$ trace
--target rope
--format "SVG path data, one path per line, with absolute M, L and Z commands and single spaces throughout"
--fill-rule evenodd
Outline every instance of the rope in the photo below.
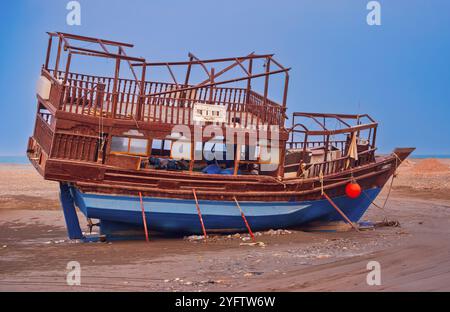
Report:
M 387 214 L 385 208 L 391 193 L 392 188 L 394 180 L 397 175 L 398 161 L 400 161 L 400 164 L 402 160 L 401 160 L 396 153 L 394 153 L 392 154 L 396 157 L 395 160 L 395 170 L 391 178 L 390 185 L 389 183 L 388 193 L 386 197 L 382 206 L 377 205 L 374 201 L 370 199 L 368 195 L 366 194 L 364 190 L 363 189 L 363 194 L 370 200 L 371 204 L 377 208 L 382 210 L 385 215 L 384 218 L 385 221 L 387 221 Z

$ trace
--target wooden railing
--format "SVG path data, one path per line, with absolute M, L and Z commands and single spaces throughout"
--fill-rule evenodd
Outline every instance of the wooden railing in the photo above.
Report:
M 48 124 L 42 117 L 41 115 L 37 114 L 36 116 L 36 120 L 34 132 L 33 136 L 35 139 L 46 153 L 49 154 L 51 148 L 53 135 L 53 131 L 52 130 Z
M 62 96 L 60 109 L 67 112 L 85 115 L 99 116 L 123 119 L 133 119 L 154 122 L 189 125 L 193 123 L 192 118 L 192 110 L 194 103 L 204 103 L 225 106 L 227 111 L 226 123 L 236 125 L 238 123 L 245 128 L 251 125 L 281 125 L 284 121 L 284 112 L 280 105 L 268 99 L 264 100 L 264 97 L 253 91 L 248 92 L 245 88 L 213 87 L 201 87 L 186 91 L 176 91 L 187 86 L 170 83 L 145 81 L 143 96 L 139 93 L 141 86 L 139 81 L 127 79 L 118 79 L 116 92 L 113 90 L 114 84 L 114 78 L 70 73 L 67 76 L 67 82 Z M 64 73 L 60 71 L 57 75 L 58 79 L 64 80 Z M 150 94 L 168 92 L 162 95 L 152 96 Z M 142 111 L 137 112 L 140 106 Z
M 328 175 L 340 172 L 347 168 L 360 166 L 369 163 L 373 162 L 375 159 L 375 149 L 371 149 L 366 151 L 365 151 L 358 154 L 358 159 L 357 161 L 347 156 L 324 162 L 315 163 L 308 166 L 307 164 L 306 170 L 304 175 L 306 178 L 317 177 L 321 175 Z
M 344 152 L 346 143 L 348 141 L 342 140 L 330 140 L 329 144 L 341 150 L 341 152 Z M 287 142 L 287 148 L 294 149 L 302 149 L 305 147 L 305 143 L 306 142 L 303 141 L 299 142 Z M 324 146 L 324 141 L 322 140 L 318 140 L 320 141 L 307 141 L 306 144 L 306 148 L 309 149 Z
M 341 172 L 346 169 L 361 166 L 375 161 L 375 149 L 369 149 L 369 150 L 358 153 L 358 160 L 354 160 L 348 156 L 342 157 L 332 160 L 321 162 L 309 164 L 304 164 L 304 168 L 303 172 L 299 170 L 300 163 L 287 165 L 286 164 L 285 169 L 294 167 L 297 171 L 298 175 L 305 178 L 319 177 L 322 173 L 324 176 L 328 175 Z
M 71 134 L 61 133 L 56 132 L 55 136 L 51 156 L 56 158 L 94 162 L 97 160 L 98 145 L 98 138 L 93 136 L 84 136 Z

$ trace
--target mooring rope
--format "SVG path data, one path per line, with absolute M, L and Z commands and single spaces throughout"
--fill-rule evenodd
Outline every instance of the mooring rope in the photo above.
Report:
M 397 172 L 398 166 L 398 161 L 402 162 L 402 161 L 395 152 L 393 154 L 395 157 L 395 170 L 391 178 L 390 185 L 389 183 L 388 193 L 386 197 L 382 206 L 380 206 L 373 201 L 375 200 L 370 199 L 370 198 L 363 189 L 363 192 L 364 194 L 369 200 L 373 206 L 382 210 L 385 216 L 384 217 L 385 220 L 387 220 L 387 214 L 385 208 L 390 196 L 393 185 L 394 179 L 398 174 Z

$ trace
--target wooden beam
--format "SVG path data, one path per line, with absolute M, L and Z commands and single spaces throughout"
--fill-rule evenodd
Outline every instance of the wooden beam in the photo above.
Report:
M 325 192 L 323 192 L 323 196 L 327 199 L 332 206 L 344 219 L 347 222 L 358 232 L 360 232 L 359 230 L 343 212 L 332 200 Z
M 97 38 L 78 35 L 60 32 L 49 32 L 47 33 L 51 36 L 57 36 L 61 35 L 69 39 L 73 39 L 74 40 L 91 42 L 96 43 L 100 40 L 101 41 L 105 44 L 109 45 L 120 46 L 130 47 L 130 48 L 134 47 L 134 45 L 129 43 L 125 43 L 116 41 L 101 39 Z
M 202 63 L 205 64 L 209 63 L 224 62 L 234 61 L 237 59 L 243 60 L 250 59 L 256 59 L 272 57 L 275 54 L 266 54 L 260 55 L 252 54 L 252 55 L 237 57 L 224 58 L 214 59 L 198 60 L 194 61 L 192 60 L 188 61 L 170 62 L 169 63 L 165 62 L 146 62 L 145 65 L 150 66 L 166 66 L 167 64 L 176 66 L 187 65 L 198 65 Z M 143 66 L 143 64 L 137 63 L 131 65 L 135 66 Z

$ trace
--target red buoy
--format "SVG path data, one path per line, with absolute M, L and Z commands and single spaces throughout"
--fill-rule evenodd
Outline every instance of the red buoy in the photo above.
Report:
M 359 197 L 361 193 L 361 188 L 359 184 L 355 182 L 351 182 L 347 184 L 345 190 L 346 194 L 348 197 L 353 199 Z

